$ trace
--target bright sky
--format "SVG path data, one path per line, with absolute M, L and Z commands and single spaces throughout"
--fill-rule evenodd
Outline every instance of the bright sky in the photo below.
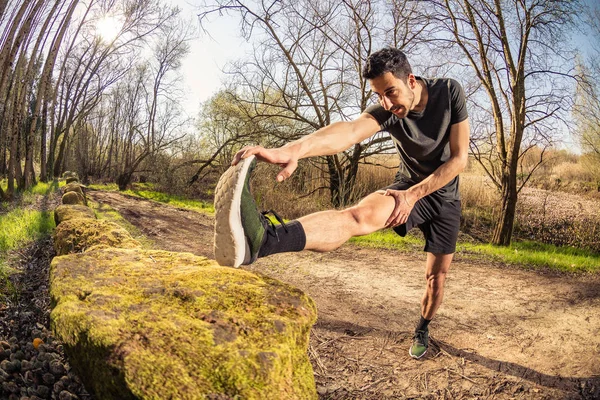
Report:
M 175 5 L 179 6 L 183 11 L 182 15 L 189 19 L 197 29 L 198 36 L 190 42 L 190 53 L 182 64 L 182 71 L 186 99 L 183 106 L 190 117 L 196 117 L 201 103 L 217 92 L 221 86 L 221 82 L 224 77 L 222 71 L 227 62 L 237 59 L 248 45 L 244 40 L 239 38 L 239 27 L 237 21 L 225 16 L 214 19 L 218 20 L 206 26 L 212 37 L 200 31 L 197 17 L 198 9 L 197 2 L 193 0 L 169 0 Z
M 190 42 L 190 53 L 182 64 L 182 73 L 184 81 L 185 99 L 184 108 L 189 116 L 195 118 L 199 110 L 199 105 L 221 88 L 221 82 L 224 78 L 222 71 L 227 62 L 237 59 L 249 50 L 249 44 L 239 37 L 239 28 L 238 21 L 233 18 L 225 16 L 213 18 L 214 22 L 206 26 L 212 37 L 200 31 L 197 16 L 200 0 L 168 0 L 174 5 L 179 6 L 183 11 L 182 15 L 186 17 L 197 29 L 197 37 Z M 582 34 L 575 33 L 572 39 L 581 49 L 589 46 L 590 37 Z M 596 0 L 583 0 L 589 4 L 593 4 Z

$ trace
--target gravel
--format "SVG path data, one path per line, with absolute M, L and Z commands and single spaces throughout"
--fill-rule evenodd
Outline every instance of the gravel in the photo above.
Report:
M 54 252 L 50 238 L 46 238 L 12 254 L 11 267 L 17 271 L 10 278 L 16 290 L 5 298 L 0 297 L 0 372 L 0 399 L 17 400 L 35 400 L 46 399 L 69 400 L 77 399 L 88 400 L 93 398 L 85 389 L 79 377 L 74 373 L 65 356 L 62 343 L 53 336 L 49 328 L 50 301 L 49 292 L 49 268 Z

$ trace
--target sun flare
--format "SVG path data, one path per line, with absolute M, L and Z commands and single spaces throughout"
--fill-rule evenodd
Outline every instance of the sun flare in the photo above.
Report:
M 111 16 L 105 16 L 97 21 L 96 26 L 96 32 L 99 37 L 104 41 L 109 43 L 113 41 L 118 35 L 122 27 L 122 23 L 117 17 Z

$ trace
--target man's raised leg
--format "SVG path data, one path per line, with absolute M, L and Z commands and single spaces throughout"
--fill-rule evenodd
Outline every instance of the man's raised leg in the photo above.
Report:
M 356 205 L 340 211 L 334 210 L 319 212 L 302 217 L 298 219 L 304 228 L 306 235 L 306 244 L 305 249 L 314 251 L 323 252 L 335 250 L 352 237 L 369 234 L 384 228 L 387 220 L 394 209 L 395 201 L 392 196 L 384 196 L 384 192 L 374 192 L 363 199 Z
M 257 208 L 250 190 L 250 177 L 256 162 L 253 156 L 243 160 L 235 166 L 230 168 L 220 179 L 215 193 L 215 259 L 222 265 L 237 267 L 242 264 L 250 264 L 258 258 L 277 253 L 292 251 L 309 250 L 325 252 L 336 249 L 352 237 L 371 233 L 383 228 L 394 208 L 396 202 L 392 196 L 385 196 L 383 192 L 376 192 L 366 197 L 355 206 L 340 211 L 336 210 L 323 211 L 303 217 L 298 220 L 278 225 L 273 224 Z

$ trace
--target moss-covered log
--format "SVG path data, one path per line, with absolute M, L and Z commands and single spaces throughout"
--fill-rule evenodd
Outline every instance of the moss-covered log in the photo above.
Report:
M 126 230 L 115 223 L 109 221 L 84 218 L 77 218 L 64 221 L 57 226 L 54 233 L 54 245 L 57 255 L 62 255 L 86 251 L 94 248 L 107 247 L 132 248 L 138 248 L 142 245 L 130 235 Z
M 85 186 L 77 182 L 72 182 L 62 187 L 62 190 L 64 194 L 66 194 L 70 192 L 74 192 L 81 196 L 82 199 L 83 197 L 84 203 L 82 204 L 87 205 L 87 198 L 84 191 L 82 190 L 86 187 Z
M 95 219 L 96 217 L 94 211 L 88 207 L 83 205 L 67 205 L 63 204 L 63 205 L 57 207 L 54 212 L 54 219 L 57 226 L 62 222 L 73 219 L 80 218 L 84 218 Z
M 317 398 L 312 370 L 307 354 L 309 331 L 316 318 L 314 302 L 301 291 L 283 283 L 242 270 L 218 266 L 214 261 L 186 253 L 108 248 L 54 258 L 51 268 L 51 294 L 54 307 L 51 316 L 53 330 L 63 343 L 70 361 L 88 388 L 99 399 L 312 399 Z
M 62 204 L 69 205 L 83 205 L 85 204 L 85 200 L 82 194 L 81 194 L 74 192 L 68 192 L 63 195 L 61 200 Z

